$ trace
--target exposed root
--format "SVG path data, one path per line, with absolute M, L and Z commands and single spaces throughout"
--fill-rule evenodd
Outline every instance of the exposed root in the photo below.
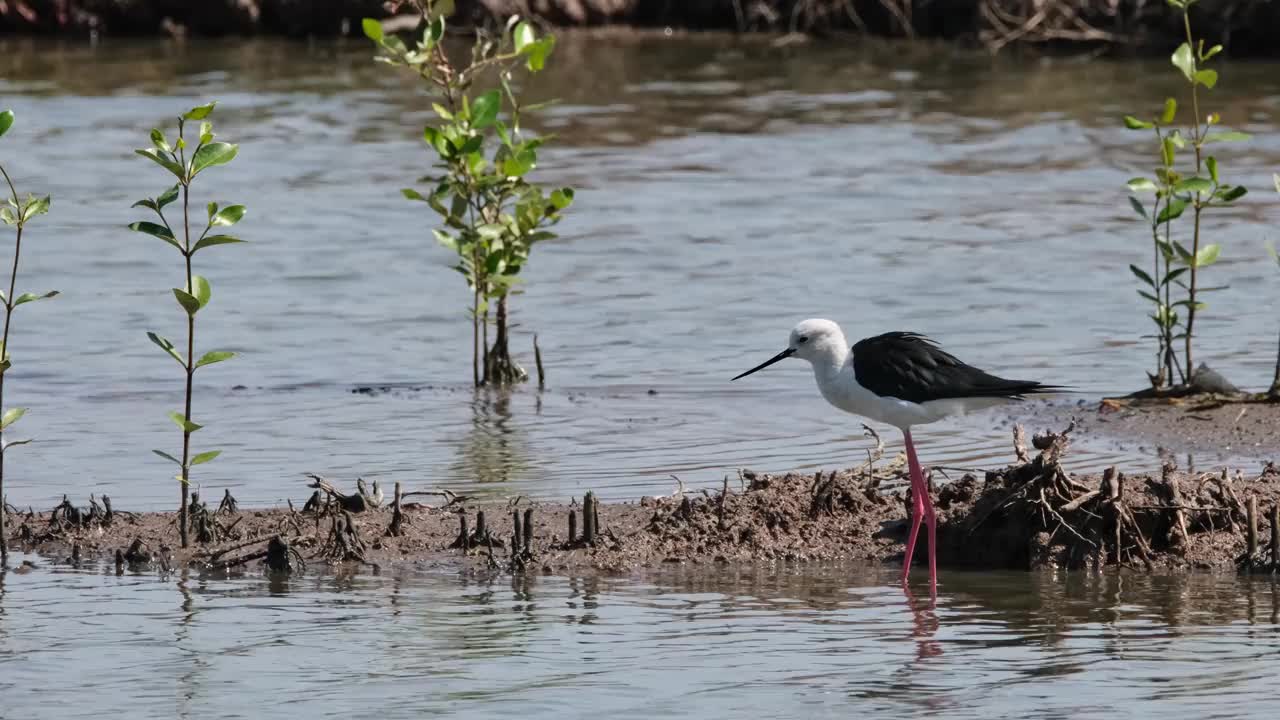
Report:
M 364 555 L 366 547 L 360 536 L 359 529 L 351 512 L 345 510 L 333 516 L 329 537 L 319 550 L 319 556 L 335 562 L 356 561 L 363 563 L 367 562 Z
M 357 478 L 357 493 L 349 495 L 340 492 L 326 479 L 321 476 L 311 473 L 304 474 L 313 481 L 309 486 L 325 493 L 328 499 L 336 503 L 341 510 L 352 513 L 360 513 L 381 507 L 383 498 L 382 491 L 374 480 L 372 493 L 368 490 L 362 478 Z M 311 500 L 304 507 L 304 511 L 315 511 L 315 507 Z M 317 498 L 313 494 L 312 501 Z

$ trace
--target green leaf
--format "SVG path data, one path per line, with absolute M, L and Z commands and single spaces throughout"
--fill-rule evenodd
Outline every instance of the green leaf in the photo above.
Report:
M 1190 251 L 1186 249 L 1183 245 L 1175 241 L 1172 243 L 1179 258 L 1185 263 L 1189 265 L 1193 262 L 1193 257 Z
M 411 200 L 415 200 L 430 203 L 430 199 L 423 195 L 417 190 L 410 188 L 405 188 L 400 191 L 404 197 Z
M 377 20 L 373 18 L 363 18 L 361 24 L 364 35 L 368 38 L 376 43 L 381 43 L 384 37 L 384 31 L 381 23 Z
M 1137 294 L 1146 299 L 1155 303 L 1159 303 L 1161 301 L 1157 297 L 1146 291 L 1138 290 Z
M 54 290 L 43 294 L 25 293 L 19 296 L 14 300 L 13 305 L 15 307 L 30 302 L 42 299 L 51 298 L 59 295 L 59 291 Z
M 1184 42 L 1175 51 L 1171 57 L 1172 64 L 1180 70 L 1189 81 L 1195 82 L 1195 76 L 1196 72 L 1195 61 L 1190 45 Z
M 1196 176 L 1196 177 L 1187 178 L 1174 185 L 1173 192 L 1194 192 L 1198 193 L 1211 191 L 1214 186 L 1213 182 L 1208 179 Z
M 238 145 L 222 142 L 215 142 L 203 146 L 196 152 L 192 159 L 192 177 L 207 168 L 228 163 L 235 158 L 238 152 Z
M 1127 183 L 1128 189 L 1133 192 L 1154 192 L 1158 191 L 1158 187 L 1155 182 L 1147 178 L 1139 177 L 1131 178 Z
M 550 200 L 553 206 L 558 210 L 563 210 L 571 205 L 576 194 L 572 188 L 565 187 L 552 192 L 550 196 Z M 1151 187 L 1154 188 L 1154 182 Z
M 143 221 L 133 223 L 128 226 L 131 230 L 154 236 L 165 241 L 180 251 L 186 253 L 181 244 L 175 238 L 168 228 L 158 224 L 150 222 Z
M 1155 126 L 1152 123 L 1140 120 L 1135 117 L 1126 115 L 1123 119 L 1125 125 L 1127 129 L 1136 130 L 1149 129 Z
M 207 205 L 207 216 L 210 222 L 212 220 L 219 207 L 216 202 L 209 202 Z
M 192 247 L 192 254 L 204 248 L 216 245 L 239 243 L 247 242 L 237 237 L 226 235 L 215 235 L 202 238 Z
M 198 301 L 201 307 L 206 306 L 211 298 L 211 287 L 207 279 L 199 275 L 194 275 L 190 278 L 192 287 L 187 290 Z
M 1129 267 L 1131 271 L 1136 277 L 1144 282 L 1148 285 L 1154 288 L 1156 284 L 1149 274 L 1136 266 L 1130 263 Z
M 1163 284 L 1168 284 L 1184 273 L 1188 272 L 1188 268 L 1184 267 L 1179 267 L 1167 272 L 1163 280 Z
M 153 332 L 148 332 L 147 336 L 151 341 L 164 350 L 179 363 L 185 367 L 186 363 L 172 343 L 168 340 L 160 336 Z
M 1280 193 L 1280 174 L 1273 174 L 1273 181 L 1277 192 Z
M 1210 89 L 1214 88 L 1218 79 L 1218 74 L 1215 70 L 1209 69 L 1206 69 L 1195 72 L 1194 81 Z
M 170 461 L 180 466 L 182 464 L 180 460 L 169 454 L 163 451 L 153 449 L 152 452 L 157 455 Z
M 182 413 L 175 411 L 171 411 L 168 415 L 171 419 L 176 424 L 187 433 L 192 433 L 202 428 L 202 426 L 193 422 L 186 420 Z
M 551 53 L 555 46 L 556 39 L 553 35 L 548 35 L 529 46 L 528 58 L 526 64 L 527 68 L 532 72 L 539 72 L 544 68 L 546 59 Z
M 212 124 L 207 121 L 201 122 L 199 141 L 201 145 L 206 144 L 212 141 L 214 135 L 212 131 Z
M 211 461 L 220 455 L 221 451 L 216 449 L 215 451 L 209 451 L 198 454 L 193 457 L 190 464 L 193 466 L 203 464 Z
M 1214 193 L 1214 198 L 1223 203 L 1231 203 L 1247 194 L 1247 189 L 1243 186 L 1233 186 L 1231 187 L 1223 187 Z
M 173 202 L 178 198 L 180 185 L 175 184 L 171 188 L 154 200 L 156 201 L 157 210 L 162 209 L 169 204 Z
M 213 110 L 217 102 L 215 101 L 203 105 L 195 107 L 183 114 L 182 118 L 185 120 L 204 120 Z
M 1176 219 L 1181 216 L 1188 203 L 1185 199 L 1179 198 L 1174 198 L 1163 208 L 1162 208 L 1156 219 L 1156 223 L 1162 223 Z
M 48 212 L 51 201 L 49 195 L 37 198 L 31 199 L 26 206 L 22 215 L 22 220 L 25 222 L 38 215 L 45 214 Z
M 1165 167 L 1172 167 L 1175 161 L 1176 149 L 1175 141 L 1170 137 L 1165 137 L 1161 143 L 1162 159 Z
M 0 113 L 0 136 L 3 136 L 12 126 L 15 120 L 15 113 L 11 110 L 6 110 Z
M 235 357 L 236 353 L 228 351 L 211 351 L 205 353 L 196 364 L 195 367 L 201 367 L 224 361 Z
M 160 209 L 155 200 L 148 198 L 144 198 L 144 199 L 137 201 L 130 206 L 131 208 L 140 207 L 144 207 L 152 210 L 158 212 Z
M 454 115 L 444 107 L 438 103 L 433 103 L 432 105 L 433 109 L 440 118 L 447 121 L 451 121 L 454 119 Z
M 211 226 L 230 226 L 240 221 L 246 213 L 246 208 L 242 205 L 232 205 L 223 208 L 215 213 L 211 221 Z
M 1164 109 L 1161 118 L 1161 124 L 1169 124 L 1175 119 L 1177 108 L 1177 101 L 1173 98 L 1167 98 L 1165 102 Z
M 510 177 L 520 177 L 531 171 L 536 166 L 536 155 L 534 151 L 527 149 L 521 149 L 520 151 L 504 160 L 502 164 L 502 171 L 505 176 Z
M 185 171 L 180 165 L 165 154 L 153 148 L 139 149 L 135 151 L 139 155 L 149 158 L 169 171 L 180 180 L 185 179 Z
M 513 36 L 514 45 L 515 49 L 518 53 L 522 53 L 536 41 L 536 35 L 532 26 L 527 22 L 520 22 L 516 27 Z
M 6 428 L 15 422 L 24 415 L 27 409 L 19 407 L 15 407 L 4 412 L 3 416 L 0 416 L 0 430 Z
M 1213 156 L 1208 156 L 1206 160 L 1206 165 L 1210 175 L 1210 179 L 1216 184 L 1219 182 L 1218 167 L 1216 158 Z
M 471 110 L 471 126 L 477 129 L 483 129 L 492 125 L 496 119 L 501 105 L 501 98 L 500 91 L 495 89 L 481 95 L 473 102 Z
M 444 36 L 446 25 L 445 16 L 439 15 L 432 20 L 428 30 L 432 44 L 439 43 Z
M 1202 61 L 1206 61 L 1221 52 L 1223 48 L 1223 46 L 1219 44 L 1212 47 L 1206 52 L 1201 56 Z
M 1217 261 L 1221 248 L 1219 244 L 1211 244 L 1199 249 L 1195 256 L 1194 265 L 1198 268 L 1210 265 Z
M 14 225 L 17 223 L 17 219 L 11 207 L 2 207 L 0 210 L 0 221 L 1 221 L 8 225 Z
M 1226 131 L 1228 132 L 1212 133 L 1206 135 L 1203 141 L 1204 143 L 1221 142 L 1232 142 L 1248 140 L 1252 138 L 1251 134 L 1237 131 Z
M 164 152 L 170 152 L 172 148 L 166 140 L 161 130 L 154 128 L 150 131 L 150 138 L 155 148 Z
M 187 313 L 189 315 L 195 315 L 201 307 L 201 303 L 192 295 L 181 289 L 173 288 L 173 293 L 179 303 Z

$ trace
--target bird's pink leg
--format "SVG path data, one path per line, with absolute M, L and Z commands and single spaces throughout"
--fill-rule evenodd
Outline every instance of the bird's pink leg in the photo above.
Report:
M 913 502 L 913 511 L 911 515 L 911 525 L 903 562 L 904 563 L 902 581 L 906 582 L 908 578 L 920 527 L 925 515 L 925 498 L 926 492 L 918 480 L 914 450 L 909 431 L 903 431 L 908 450 L 909 472 Z
M 911 475 L 915 495 L 918 499 L 917 507 L 921 512 L 928 527 L 930 584 L 931 592 L 936 594 L 937 575 L 936 564 L 936 518 L 925 480 L 917 457 L 912 439 L 909 431 L 904 431 L 904 435 L 908 457 L 909 471 Z M 914 529 L 918 530 L 919 518 L 913 520 Z M 912 545 L 915 539 L 913 530 Z

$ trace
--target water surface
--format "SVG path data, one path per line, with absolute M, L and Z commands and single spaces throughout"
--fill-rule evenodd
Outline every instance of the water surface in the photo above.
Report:
M 537 248 L 514 306 L 516 351 L 529 367 L 535 331 L 545 354 L 550 387 L 504 398 L 471 393 L 466 289 L 430 236 L 433 214 L 397 193 L 431 168 L 419 136 L 430 107 L 414 82 L 373 63 L 365 42 L 105 42 L 95 47 L 0 40 L 0 97 L 21 121 L 4 141 L 4 162 L 24 187 L 53 193 L 53 213 L 32 228 L 22 287 L 64 291 L 56 301 L 21 308 L 14 336 L 10 400 L 32 408 L 16 429 L 38 440 L 9 459 L 6 489 L 15 503 L 51 506 L 65 491 L 110 493 L 119 508 L 171 508 L 171 469 L 149 449 L 176 451 L 179 437 L 164 412 L 181 406 L 180 372 L 143 335 L 150 329 L 181 339 L 181 317 L 169 291 L 182 277 L 178 258 L 166 245 L 123 229 L 139 216 L 129 203 L 165 188 L 164 172 L 132 154 L 152 126 L 192 105 L 216 97 L 218 132 L 243 146 L 236 163 L 201 177 L 198 199 L 247 203 L 251 212 L 239 229 L 252 245 L 214 249 L 198 259 L 216 294 L 199 327 L 198 347 L 236 349 L 244 357 L 202 372 L 196 402 L 197 446 L 225 451 L 196 477 L 207 488 L 229 487 L 251 506 L 302 496 L 305 471 L 491 494 L 562 498 L 591 487 L 608 499 L 668 490 L 674 473 L 693 486 L 713 484 L 742 466 L 769 471 L 848 466 L 869 446 L 855 418 L 837 416 L 819 399 L 806 368 L 793 362 L 731 385 L 727 379 L 778 351 L 794 321 L 814 315 L 838 319 L 853 338 L 902 327 L 929 333 L 962 358 L 998 372 L 1076 385 L 1086 399 L 1139 386 L 1150 357 L 1139 345 L 1149 325 L 1125 265 L 1147 260 L 1150 246 L 1123 196 L 1123 182 L 1152 163 L 1146 137 L 1118 128 L 1123 113 L 1152 113 L 1179 84 L 1162 63 L 987 58 L 929 46 L 812 43 L 784 49 L 717 36 L 606 38 L 570 35 L 557 51 L 557 71 L 538 80 L 529 94 L 559 100 L 537 127 L 559 133 L 540 178 L 581 188 L 560 239 Z M 1202 325 L 1201 357 L 1244 386 L 1266 387 L 1275 355 L 1277 277 L 1262 248 L 1280 212 L 1267 188 L 1280 162 L 1280 66 L 1228 63 L 1212 101 L 1229 125 L 1259 133 L 1253 143 L 1220 148 L 1223 172 L 1257 191 L 1211 225 L 1225 250 L 1211 282 L 1232 287 L 1213 296 Z M 982 418 L 939 423 L 919 433 L 925 462 L 972 468 L 1009 461 L 1008 429 Z M 1072 454 L 1075 469 L 1154 463 L 1140 451 L 1098 447 Z M 394 388 L 375 395 L 351 394 L 362 384 Z
M 867 717 L 1039 718 L 1153 716 L 1211 718 L 1261 715 L 1279 679 L 1280 590 L 1273 579 L 1193 576 L 1189 578 L 948 572 L 935 607 L 894 585 L 895 571 L 839 566 L 674 569 L 634 578 L 527 576 L 513 578 L 440 571 L 356 576 L 313 573 L 295 579 L 117 576 L 97 569 L 44 565 L 27 574 L 0 575 L 0 688 L 6 710 L 17 716 L 100 717 L 117 713 L 136 718 L 415 717 L 847 717 L 851 711 Z

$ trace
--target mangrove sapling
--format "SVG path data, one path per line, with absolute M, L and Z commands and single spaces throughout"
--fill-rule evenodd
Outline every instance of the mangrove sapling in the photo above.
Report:
M 194 375 L 197 369 L 232 358 L 234 353 L 226 351 L 208 351 L 197 360 L 195 353 L 195 322 L 197 313 L 209 303 L 212 289 L 207 279 L 193 272 L 192 259 L 198 251 L 212 246 L 243 242 L 237 237 L 221 233 L 220 229 L 238 223 L 247 211 L 242 204 L 222 207 L 213 202 L 208 203 L 205 229 L 193 238 L 190 213 L 190 190 L 195 178 L 209 168 L 230 162 L 238 153 L 238 146 L 214 140 L 212 125 L 206 118 L 213 112 L 214 102 L 191 109 L 179 117 L 177 139 L 171 144 L 160 129 L 152 129 L 150 136 L 153 146 L 135 151 L 158 164 L 173 175 L 177 183 L 156 197 L 139 200 L 132 207 L 144 207 L 154 212 L 159 222 L 142 221 L 130 224 L 129 229 L 156 237 L 177 250 L 184 259 L 185 285 L 172 291 L 187 320 L 187 339 L 185 356 L 169 340 L 153 332 L 147 333 L 148 338 L 182 366 L 185 377 L 185 403 L 183 412 L 172 411 L 168 415 L 183 432 L 181 459 L 160 450 L 152 450 L 158 455 L 178 465 L 181 496 L 179 523 L 182 548 L 188 547 L 188 496 L 191 467 L 212 461 L 221 451 L 213 450 L 191 455 L 191 435 L 203 426 L 192 421 L 192 395 Z M 165 208 L 180 200 L 181 224 L 175 229 L 165 214 Z M 199 134 L 193 147 L 189 147 L 186 132 L 188 121 L 200 121 Z
M 0 338 L 0 562 L 6 560 L 8 555 L 6 522 L 7 507 L 4 501 L 4 464 L 5 454 L 9 447 L 27 443 L 31 440 L 6 440 L 3 432 L 26 413 L 26 408 L 18 407 L 4 409 L 3 400 L 4 382 L 11 365 L 9 349 L 9 340 L 14 310 L 19 306 L 32 301 L 56 296 L 59 292 L 51 291 L 41 294 L 27 293 L 15 295 L 20 256 L 26 226 L 33 218 L 47 213 L 50 206 L 50 196 L 37 197 L 30 195 L 22 199 L 6 169 L 0 163 L 0 172 L 10 194 L 0 207 L 0 222 L 15 228 L 16 234 L 7 293 L 0 289 L 0 305 L 4 310 L 3 334 Z M 15 120 L 15 114 L 10 110 L 0 111 L 0 138 L 11 128 Z
M 1245 187 L 1224 182 L 1219 161 L 1205 147 L 1212 143 L 1248 139 L 1245 133 L 1226 131 L 1210 132 L 1222 122 L 1217 112 L 1202 115 L 1200 89 L 1211 90 L 1218 84 L 1218 71 L 1204 67 L 1223 49 L 1219 44 L 1206 50 L 1203 41 L 1194 40 L 1187 10 L 1197 0 L 1168 0 L 1170 5 L 1182 11 L 1186 40 L 1172 53 L 1171 62 L 1189 84 L 1193 119 L 1187 131 L 1170 127 L 1179 111 L 1176 99 L 1167 99 L 1161 116 L 1153 121 L 1127 116 L 1123 120 L 1128 129 L 1154 130 L 1161 159 L 1153 178 L 1141 177 L 1131 179 L 1127 185 L 1132 193 L 1153 192 L 1156 200 L 1150 208 L 1131 194 L 1129 203 L 1150 225 L 1153 244 L 1153 273 L 1148 273 L 1131 264 L 1129 269 L 1147 287 L 1138 291 L 1154 308 L 1151 316 L 1157 327 L 1157 372 L 1151 376 L 1152 386 L 1158 390 L 1172 380 L 1176 364 L 1183 384 L 1194 384 L 1193 343 L 1196 314 L 1206 306 L 1200 294 L 1224 288 L 1203 287 L 1199 282 L 1201 270 L 1216 262 L 1222 249 L 1218 243 L 1202 243 L 1203 213 L 1210 208 L 1230 205 L 1248 192 Z M 1173 238 L 1173 226 L 1191 208 L 1190 248 Z M 1176 169 L 1178 152 L 1190 146 L 1194 155 L 1194 172 L 1188 175 Z M 1183 340 L 1183 356 L 1181 366 L 1174 362 L 1174 341 Z M 1175 301 L 1171 295 L 1171 284 L 1183 290 L 1183 297 Z
M 433 184 L 429 191 L 401 190 L 406 198 L 426 203 L 438 214 L 443 225 L 432 230 L 437 240 L 458 255 L 457 271 L 465 277 L 471 293 L 473 382 L 476 387 L 489 383 L 508 384 L 526 379 L 528 374 L 513 361 L 509 349 L 509 300 L 534 243 L 555 237 L 547 228 L 557 223 L 575 195 L 570 187 L 548 192 L 526 178 L 537 165 L 537 152 L 547 138 L 524 137 L 520 118 L 534 108 L 522 106 L 513 84 L 515 72 L 522 66 L 529 74 L 542 71 L 555 44 L 554 35 L 538 36 L 531 24 L 513 17 L 497 38 L 477 29 L 468 65 L 456 64 L 444 50 L 446 19 L 453 11 L 452 0 L 416 0 L 412 4 L 420 12 L 426 29 L 410 49 L 399 37 L 385 34 L 377 20 L 364 19 L 363 32 L 383 50 L 377 60 L 409 69 L 426 81 L 438 101 L 432 105 L 440 124 L 425 126 L 424 137 L 443 172 L 422 179 Z M 496 80 L 498 87 L 469 94 L 481 79 Z M 488 341 L 489 307 L 494 306 L 495 337 L 491 346 Z M 497 145 L 490 157 L 485 148 Z

